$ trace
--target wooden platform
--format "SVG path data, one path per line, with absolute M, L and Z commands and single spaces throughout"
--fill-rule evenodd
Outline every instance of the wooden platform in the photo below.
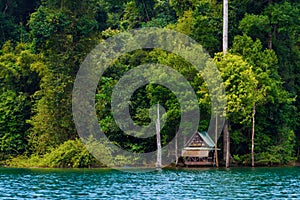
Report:
M 215 164 L 212 162 L 207 162 L 209 161 L 203 162 L 205 161 L 197 162 L 193 161 L 195 162 L 185 162 L 183 163 L 187 166 L 212 166 Z
M 211 157 L 202 157 L 204 158 L 198 157 L 186 157 L 184 160 L 184 164 L 187 166 L 210 166 L 214 165 L 213 158 Z

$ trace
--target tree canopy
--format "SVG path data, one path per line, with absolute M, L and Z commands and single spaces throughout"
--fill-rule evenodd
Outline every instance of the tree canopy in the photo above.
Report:
M 227 55 L 222 54 L 222 2 L 215 0 L 128 0 L 124 1 L 104 0 L 5 0 L 0 2 L 0 157 L 2 161 L 18 155 L 36 156 L 49 155 L 56 158 L 54 154 L 69 145 L 77 144 L 78 149 L 73 152 L 84 151 L 85 163 L 96 163 L 80 144 L 72 116 L 72 90 L 78 69 L 87 55 L 99 42 L 119 33 L 136 28 L 157 27 L 176 30 L 189 36 L 204 47 L 220 71 L 224 84 L 227 104 L 225 117 L 228 121 L 231 134 L 231 153 L 235 161 L 244 164 L 250 164 L 251 142 L 251 130 L 255 131 L 255 143 L 256 163 L 261 164 L 286 164 L 298 158 L 300 150 L 300 117 L 299 113 L 300 79 L 300 23 L 300 5 L 298 1 L 289 1 L 275 0 L 271 1 L 233 0 L 229 2 L 229 47 Z M 99 81 L 95 96 L 95 107 L 99 123 L 107 136 L 118 145 L 126 149 L 140 153 L 155 150 L 156 146 L 154 137 L 147 140 L 125 135 L 115 122 L 111 109 L 111 97 L 113 89 L 124 74 L 137 66 L 148 63 L 157 63 L 169 66 L 184 76 L 197 94 L 201 116 L 199 131 L 205 131 L 208 127 L 211 113 L 209 91 L 203 78 L 193 66 L 178 55 L 159 49 L 141 49 L 122 55 L 111 64 Z M 151 83 L 136 90 L 130 100 L 130 113 L 134 123 L 147 126 L 151 121 L 152 107 L 158 103 L 164 107 L 162 137 L 162 146 L 174 138 L 180 122 L 181 107 L 173 92 L 161 85 Z M 73 160 L 74 166 L 86 166 L 78 161 Z M 153 68 L 153 74 L 162 75 Z M 251 126 L 255 118 L 255 127 Z

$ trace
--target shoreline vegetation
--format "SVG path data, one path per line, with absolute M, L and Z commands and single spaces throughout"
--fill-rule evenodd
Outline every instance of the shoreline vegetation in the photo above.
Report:
M 84 166 L 72 166 L 71 168 L 71 164 L 66 164 L 66 166 L 55 166 L 45 165 L 45 163 L 40 161 L 44 159 L 42 158 L 33 157 L 29 158 L 24 156 L 19 156 L 21 157 L 16 157 L 9 160 L 4 161 L 0 162 L 0 168 L 24 168 L 29 169 L 33 168 L 48 169 L 117 169 L 124 170 L 129 169 L 127 170 L 134 169 L 153 169 L 154 167 L 149 166 L 131 167 L 127 166 L 121 167 L 123 166 L 115 167 L 111 168 L 101 164 L 102 163 L 98 162 L 98 165 Z M 221 162 L 220 164 L 219 162 L 219 167 L 213 166 L 189 166 L 177 165 L 176 167 L 175 163 L 173 163 L 168 166 L 163 167 L 163 169 L 202 169 L 209 168 L 214 169 L 212 168 L 219 169 L 226 169 L 225 162 Z M 269 164 L 265 163 L 265 164 L 256 165 L 255 168 L 264 168 L 268 167 L 272 168 L 281 167 L 300 167 L 300 161 L 293 161 L 287 164 Z M 232 164 L 231 162 L 230 168 L 253 168 L 250 163 L 241 165 L 239 164 Z M 151 165 L 155 167 L 155 164 Z
M 0 162 L 0 168 L 26 168 L 30 169 L 33 168 L 50 169 L 54 168 L 61 169 L 122 169 L 120 170 L 129 169 L 127 170 L 134 169 L 151 169 L 155 168 L 155 164 L 148 166 L 130 167 L 126 165 L 127 166 L 109 167 L 103 165 L 99 162 L 97 162 L 98 164 L 97 165 L 85 166 L 71 166 L 71 164 L 67 164 L 64 166 L 56 166 L 46 165 L 45 162 L 41 161 L 43 158 L 32 157 L 30 158 L 22 156 L 18 157 L 16 157 L 9 160 L 4 161 Z M 219 162 L 219 167 L 213 166 L 189 166 L 177 165 L 176 167 L 175 163 L 173 163 L 168 166 L 163 167 L 163 169 L 203 169 L 207 168 L 224 169 L 226 168 L 225 163 L 226 162 L 221 162 L 220 164 Z M 255 168 L 262 168 L 268 167 L 272 168 L 281 167 L 300 167 L 300 161 L 293 161 L 287 164 L 269 164 L 265 163 L 265 164 L 256 165 Z M 231 162 L 230 168 L 249 168 L 249 167 L 253 168 L 250 163 L 241 165 L 242 164 L 232 164 Z
M 15 157 L 9 158 L 1 162 L 0 163 L 0 167 L 25 168 L 109 168 L 103 164 L 91 155 L 82 143 L 80 139 L 70 140 L 64 143 L 60 146 L 52 151 L 44 155 L 32 155 L 28 156 L 22 155 Z M 272 167 L 295 166 L 300 166 L 300 161 L 293 160 L 287 163 L 273 162 L 269 161 L 265 162 L 257 160 L 256 167 Z M 186 166 L 180 161 L 177 166 L 173 162 L 165 168 L 205 168 L 209 167 L 212 168 L 216 168 L 216 166 Z M 229 167 L 251 167 L 251 161 L 248 157 L 248 161 L 238 162 L 232 159 Z M 123 158 L 118 161 L 120 169 L 125 168 L 130 168 L 130 159 Z M 219 168 L 225 168 L 225 161 L 222 160 L 219 164 Z M 140 166 L 140 168 L 148 168 L 150 165 Z M 153 163 L 151 166 L 156 166 Z
M 226 51 L 222 49 L 223 17 L 223 2 L 214 0 L 126 0 L 122 1 L 108 0 L 34 0 L 2 0 L 0 6 L 0 161 L 3 166 L 20 167 L 63 167 L 67 168 L 94 167 L 104 167 L 101 163 L 92 156 L 80 140 L 74 123 L 72 109 L 72 96 L 75 79 L 79 69 L 84 60 L 99 43 L 121 33 L 125 33 L 115 47 L 116 51 L 123 49 L 122 42 L 135 36 L 128 30 L 156 27 L 183 33 L 201 45 L 209 55 L 199 58 L 198 54 L 183 51 L 189 57 L 202 62 L 204 69 L 218 68 L 226 93 L 221 95 L 217 91 L 220 84 L 211 90 L 205 80 L 216 80 L 215 72 L 207 72 L 206 78 L 189 62 L 177 54 L 157 48 L 149 49 L 140 49 L 119 55 L 103 73 L 95 90 L 94 101 L 86 102 L 95 112 L 102 131 L 113 144 L 131 152 L 153 152 L 160 146 L 166 146 L 183 126 L 192 127 L 190 121 L 181 123 L 182 116 L 184 112 L 175 93 L 166 87 L 155 83 L 161 80 L 172 81 L 171 75 L 151 65 L 150 72 L 144 71 L 143 78 L 153 74 L 154 81 L 139 88 L 129 84 L 124 84 L 129 91 L 133 91 L 129 101 L 121 102 L 116 111 L 112 107 L 113 95 L 121 97 L 126 96 L 125 89 L 119 93 L 113 93 L 116 86 L 130 74 L 129 80 L 137 84 L 133 71 L 139 66 L 154 63 L 171 68 L 187 80 L 187 85 L 192 89 L 195 105 L 190 107 L 191 99 L 187 97 L 188 92 L 181 96 L 190 105 L 185 107 L 189 111 L 198 107 L 202 118 L 196 126 L 199 131 L 209 131 L 211 122 L 218 122 L 218 111 L 212 109 L 213 93 L 217 93 L 218 101 L 226 101 L 225 111 L 225 125 L 219 139 L 214 138 L 216 154 L 215 158 L 223 165 L 224 160 L 231 160 L 231 166 L 266 166 L 287 165 L 300 160 L 300 52 L 299 44 L 300 26 L 300 4 L 296 1 L 279 0 L 275 1 L 249 1 L 231 0 L 228 4 L 228 38 L 228 47 Z M 113 111 L 126 114 L 129 109 L 131 120 L 142 128 L 136 131 L 126 122 L 124 127 L 140 136 L 146 127 L 153 122 L 154 116 L 151 109 L 157 104 L 161 105 L 165 112 L 161 112 L 162 128 L 159 132 L 159 145 L 154 137 L 145 138 L 124 134 L 114 119 Z M 185 41 L 178 41 L 163 36 L 157 40 L 176 48 L 181 48 Z M 115 161 L 121 166 L 130 165 L 130 158 L 119 156 Z M 105 159 L 111 159 L 104 145 L 96 148 Z M 185 85 L 176 79 L 179 88 Z M 154 35 L 145 33 L 145 38 L 150 38 Z M 92 126 L 79 126 L 89 130 Z M 147 39 L 138 43 L 148 44 Z M 193 44 L 186 49 L 194 49 Z M 96 73 L 90 73 L 91 79 Z M 181 133 L 185 136 L 192 133 Z

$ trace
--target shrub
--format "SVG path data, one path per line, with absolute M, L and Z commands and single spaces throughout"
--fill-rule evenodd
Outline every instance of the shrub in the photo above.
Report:
M 46 165 L 50 167 L 73 167 L 77 168 L 86 167 L 100 166 L 101 165 L 88 151 L 82 143 L 80 139 L 75 139 L 77 140 L 69 140 L 64 143 L 49 153 L 45 154 L 44 157 Z

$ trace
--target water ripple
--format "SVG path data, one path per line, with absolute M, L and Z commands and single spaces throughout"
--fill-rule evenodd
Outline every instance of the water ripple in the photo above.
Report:
M 121 171 L 102 169 L 12 169 L 4 168 L 0 169 L 0 199 L 108 199 L 271 199 L 300 199 L 300 168 L 288 168 L 233 168 L 229 170 L 205 169 L 171 170 L 164 170 L 160 172 L 133 173 L 119 172 Z

